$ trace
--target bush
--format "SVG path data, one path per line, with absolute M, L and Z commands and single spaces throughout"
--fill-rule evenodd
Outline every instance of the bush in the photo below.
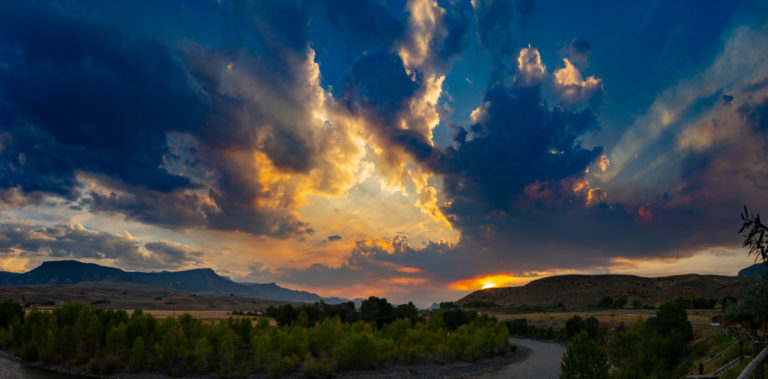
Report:
M 628 330 L 618 329 L 607 348 L 610 361 L 616 368 L 615 377 L 681 377 L 688 369 L 691 363 L 683 360 L 686 356 L 686 344 L 693 339 L 692 327 L 687 318 L 686 310 L 676 302 L 662 304 L 655 317 L 638 321 Z
M 606 352 L 592 340 L 588 338 L 586 331 L 582 331 L 574 337 L 569 345 L 561 363 L 561 369 L 560 378 L 567 379 L 575 379 L 579 378 L 590 379 L 599 379 L 608 378 L 608 374 L 610 366 L 607 357 Z
M 601 299 L 597 306 L 599 308 L 612 308 L 614 304 L 613 305 L 613 301 L 612 297 L 608 296 L 605 296 L 605 297 Z

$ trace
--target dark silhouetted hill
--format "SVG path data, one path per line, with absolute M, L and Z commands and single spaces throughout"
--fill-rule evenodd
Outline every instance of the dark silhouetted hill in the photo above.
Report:
M 764 263 L 757 263 L 753 265 L 743 269 L 738 272 L 738 277 L 756 277 L 760 276 L 765 272 L 766 268 Z
M 320 296 L 311 292 L 293 290 L 281 287 L 273 283 L 238 283 L 217 274 L 209 268 L 180 271 L 145 272 L 127 272 L 120 269 L 71 260 L 45 262 L 38 267 L 26 273 L 18 273 L 0 272 L 0 286 L 65 285 L 87 283 L 91 286 L 115 287 L 115 285 L 130 285 L 148 289 L 152 288 L 204 294 L 229 295 L 293 302 L 314 302 L 322 300 Z
M 551 307 L 559 303 L 572 307 L 583 307 L 599 303 L 602 298 L 609 296 L 615 299 L 626 297 L 630 305 L 635 298 L 645 305 L 657 305 L 680 298 L 715 298 L 719 300 L 724 297 L 738 295 L 743 283 L 752 279 L 736 277 L 711 275 L 688 274 L 664 277 L 650 278 L 628 275 L 570 275 L 554 276 L 536 280 L 520 287 L 493 288 L 475 291 L 456 302 L 461 305 L 477 302 L 493 303 L 502 306 L 519 306 L 523 305 Z

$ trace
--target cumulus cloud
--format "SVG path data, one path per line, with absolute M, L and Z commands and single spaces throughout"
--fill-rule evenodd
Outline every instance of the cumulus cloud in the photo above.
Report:
M 570 43 L 568 47 L 568 53 L 567 53 L 569 61 L 570 61 L 579 67 L 584 68 L 588 66 L 588 58 L 592 51 L 591 43 L 585 40 L 578 38 L 574 38 Z
M 554 71 L 554 78 L 555 90 L 559 98 L 563 103 L 570 104 L 576 104 L 583 103 L 587 101 L 594 101 L 596 95 L 599 95 L 602 91 L 602 81 L 591 76 L 584 79 L 582 75 L 576 67 L 571 63 L 569 59 L 564 58 L 564 67 Z
M 313 230 L 294 212 L 308 191 L 338 195 L 351 186 L 363 151 L 353 128 L 336 119 L 331 122 L 333 102 L 322 88 L 314 51 L 308 46 L 308 11 L 297 4 L 254 3 L 247 12 L 262 17 L 254 23 L 239 20 L 244 28 L 252 28 L 260 50 L 250 50 L 247 45 L 235 50 L 208 48 L 187 40 L 177 48 L 51 9 L 15 4 L 5 6 L 2 41 L 3 47 L 0 93 L 3 104 L 2 130 L 4 134 L 0 179 L 5 201 L 54 195 L 76 200 L 93 211 L 124 215 L 129 219 L 174 228 L 200 227 L 282 237 L 308 235 Z M 245 11 L 224 6 L 216 12 Z M 344 19 L 332 19 L 330 23 L 340 28 Z
M 517 58 L 518 80 L 524 85 L 538 84 L 546 75 L 546 68 L 542 63 L 540 55 L 538 50 L 530 46 L 530 45 L 526 48 L 521 49 Z
M 67 258 L 101 260 L 109 260 L 122 267 L 133 269 L 174 269 L 191 265 L 199 265 L 202 253 L 182 244 L 164 241 L 149 242 L 145 244 L 127 232 L 121 235 L 87 229 L 80 224 L 47 226 L 40 226 L 25 224 L 0 224 L 0 254 L 7 256 L 13 255 L 42 260 L 53 258 Z

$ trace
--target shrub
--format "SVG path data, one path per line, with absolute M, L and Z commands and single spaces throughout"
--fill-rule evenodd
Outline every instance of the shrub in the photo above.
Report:
M 606 352 L 592 340 L 588 338 L 586 331 L 582 331 L 574 337 L 569 345 L 561 363 L 561 369 L 560 378 L 567 379 L 575 379 L 579 378 L 590 379 L 607 379 L 610 366 L 607 357 Z

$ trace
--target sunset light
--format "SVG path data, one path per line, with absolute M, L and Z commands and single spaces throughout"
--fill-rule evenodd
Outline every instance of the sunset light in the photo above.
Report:
M 208 268 L 236 283 L 272 283 L 318 295 L 348 300 L 375 295 L 424 307 L 483 289 L 522 286 L 534 280 L 566 273 L 706 273 L 732 275 L 754 262 L 738 252 L 738 213 L 745 204 L 757 212 L 768 212 L 765 123 L 768 98 L 768 12 L 762 2 L 597 2 L 587 7 L 577 3 L 530 0 L 265 1 L 125 2 L 65 0 L 57 3 L 12 1 L 0 4 L 0 268 L 20 274 L 51 260 L 75 260 L 135 271 L 171 271 Z

